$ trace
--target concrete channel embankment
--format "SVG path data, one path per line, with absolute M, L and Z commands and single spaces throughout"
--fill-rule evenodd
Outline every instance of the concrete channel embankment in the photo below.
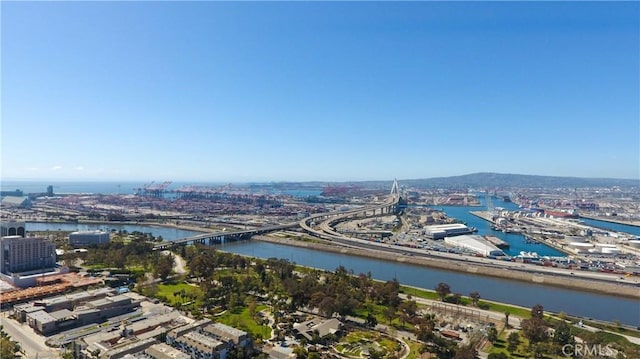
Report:
M 535 272 L 522 270 L 510 270 L 503 268 L 481 265 L 476 263 L 472 264 L 462 260 L 442 259 L 430 257 L 406 256 L 382 250 L 366 249 L 314 242 L 310 242 L 263 236 L 256 236 L 252 238 L 267 242 L 349 255 L 358 256 L 395 262 L 411 264 L 476 275 L 493 277 L 578 290 L 637 299 L 640 298 L 640 288 L 632 285 L 590 280 L 577 277 L 556 276 L 547 274 L 543 275 Z

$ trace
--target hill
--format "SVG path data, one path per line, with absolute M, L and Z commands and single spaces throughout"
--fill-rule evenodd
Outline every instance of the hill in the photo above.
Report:
M 640 186 L 640 181 L 632 179 L 589 178 L 548 176 L 509 174 L 483 172 L 465 175 L 446 177 L 440 177 L 424 179 L 398 180 L 399 184 L 415 187 L 456 188 L 476 187 L 489 188 L 493 187 L 508 188 L 568 188 L 575 187 L 579 188 L 590 187 L 636 187 Z

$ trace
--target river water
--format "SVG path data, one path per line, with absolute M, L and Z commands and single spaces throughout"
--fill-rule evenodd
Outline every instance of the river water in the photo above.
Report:
M 524 236 L 520 234 L 502 232 L 493 230 L 489 222 L 470 213 L 470 211 L 483 211 L 487 209 L 484 197 L 479 197 L 480 202 L 480 206 L 433 206 L 432 208 L 443 210 L 448 217 L 455 218 L 466 223 L 470 227 L 474 227 L 478 229 L 477 235 L 491 235 L 499 238 L 509 243 L 510 247 L 503 250 L 507 255 L 514 256 L 518 255 L 521 251 L 530 252 L 536 252 L 541 256 L 564 256 L 563 253 L 551 247 L 539 243 L 526 241 Z M 496 207 L 501 207 L 507 210 L 517 210 L 520 208 L 516 204 L 495 199 L 492 199 Z
M 120 231 L 150 233 L 155 237 L 162 236 L 163 239 L 171 241 L 182 238 L 198 235 L 204 232 L 199 232 L 163 226 L 155 226 L 129 225 L 113 223 L 99 224 L 58 223 L 30 222 L 26 222 L 26 227 L 27 231 L 76 231 L 101 230 L 109 232 L 113 230 Z
M 229 252 L 263 258 L 282 258 L 298 264 L 332 271 L 341 265 L 356 274 L 371 272 L 373 279 L 389 280 L 395 277 L 404 284 L 432 289 L 440 282 L 447 282 L 451 287 L 453 292 L 467 295 L 473 291 L 478 291 L 483 298 L 528 307 L 541 303 L 546 310 L 608 321 L 618 320 L 622 323 L 636 326 L 640 326 L 640 303 L 635 300 L 522 282 L 447 271 L 400 263 L 368 258 L 355 257 L 257 241 L 245 241 L 222 244 L 216 247 Z M 138 231 L 164 237 L 167 241 L 199 234 L 198 232 L 158 226 L 125 225 L 111 224 L 95 225 L 68 223 L 30 223 L 26 225 L 29 231 L 46 230 L 61 230 L 66 231 L 100 229 L 109 231 L 114 230 Z M 460 218 L 470 225 L 482 228 L 472 222 L 475 216 Z M 452 207 L 457 211 L 464 211 L 459 207 Z
M 323 252 L 302 248 L 257 241 L 245 241 L 221 244 L 216 247 L 229 252 L 263 258 L 281 258 L 303 265 L 328 270 L 334 270 L 341 265 L 356 274 L 371 272 L 373 278 L 383 280 L 398 279 L 400 283 L 433 290 L 440 281 L 451 285 L 452 292 L 467 295 L 473 291 L 478 291 L 483 298 L 528 307 L 541 303 L 546 310 L 557 312 L 564 312 L 568 314 L 609 321 L 619 320 L 623 323 L 635 326 L 640 325 L 640 303 L 636 300 L 567 289 L 523 282 L 434 269 L 408 264 L 361 257 L 355 257 L 342 254 Z

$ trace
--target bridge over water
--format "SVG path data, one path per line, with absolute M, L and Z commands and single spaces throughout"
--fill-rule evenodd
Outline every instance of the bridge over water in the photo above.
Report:
M 251 238 L 251 236 L 300 227 L 308 233 L 326 239 L 344 239 L 348 238 L 332 229 L 331 224 L 350 218 L 363 218 L 372 216 L 396 213 L 399 209 L 400 196 L 397 182 L 394 180 L 391 192 L 386 201 L 380 204 L 367 206 L 345 211 L 335 211 L 311 215 L 298 222 L 277 225 L 244 230 L 212 232 L 180 239 L 173 241 L 163 242 L 155 245 L 153 250 L 165 250 L 175 246 L 200 243 L 209 245 L 222 243 L 226 241 L 237 241 Z M 316 221 L 323 221 L 320 225 L 320 229 L 311 228 Z M 353 234 L 357 237 L 357 232 Z

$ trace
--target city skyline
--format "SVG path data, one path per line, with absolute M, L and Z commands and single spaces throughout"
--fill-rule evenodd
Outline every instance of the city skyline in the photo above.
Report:
M 200 182 L 353 181 L 444 177 L 483 172 L 599 178 L 640 178 L 640 86 L 639 55 L 640 5 L 636 2 L 478 2 L 270 2 L 266 3 L 192 2 L 2 2 L 2 26 L 2 180 L 134 181 L 167 180 Z

